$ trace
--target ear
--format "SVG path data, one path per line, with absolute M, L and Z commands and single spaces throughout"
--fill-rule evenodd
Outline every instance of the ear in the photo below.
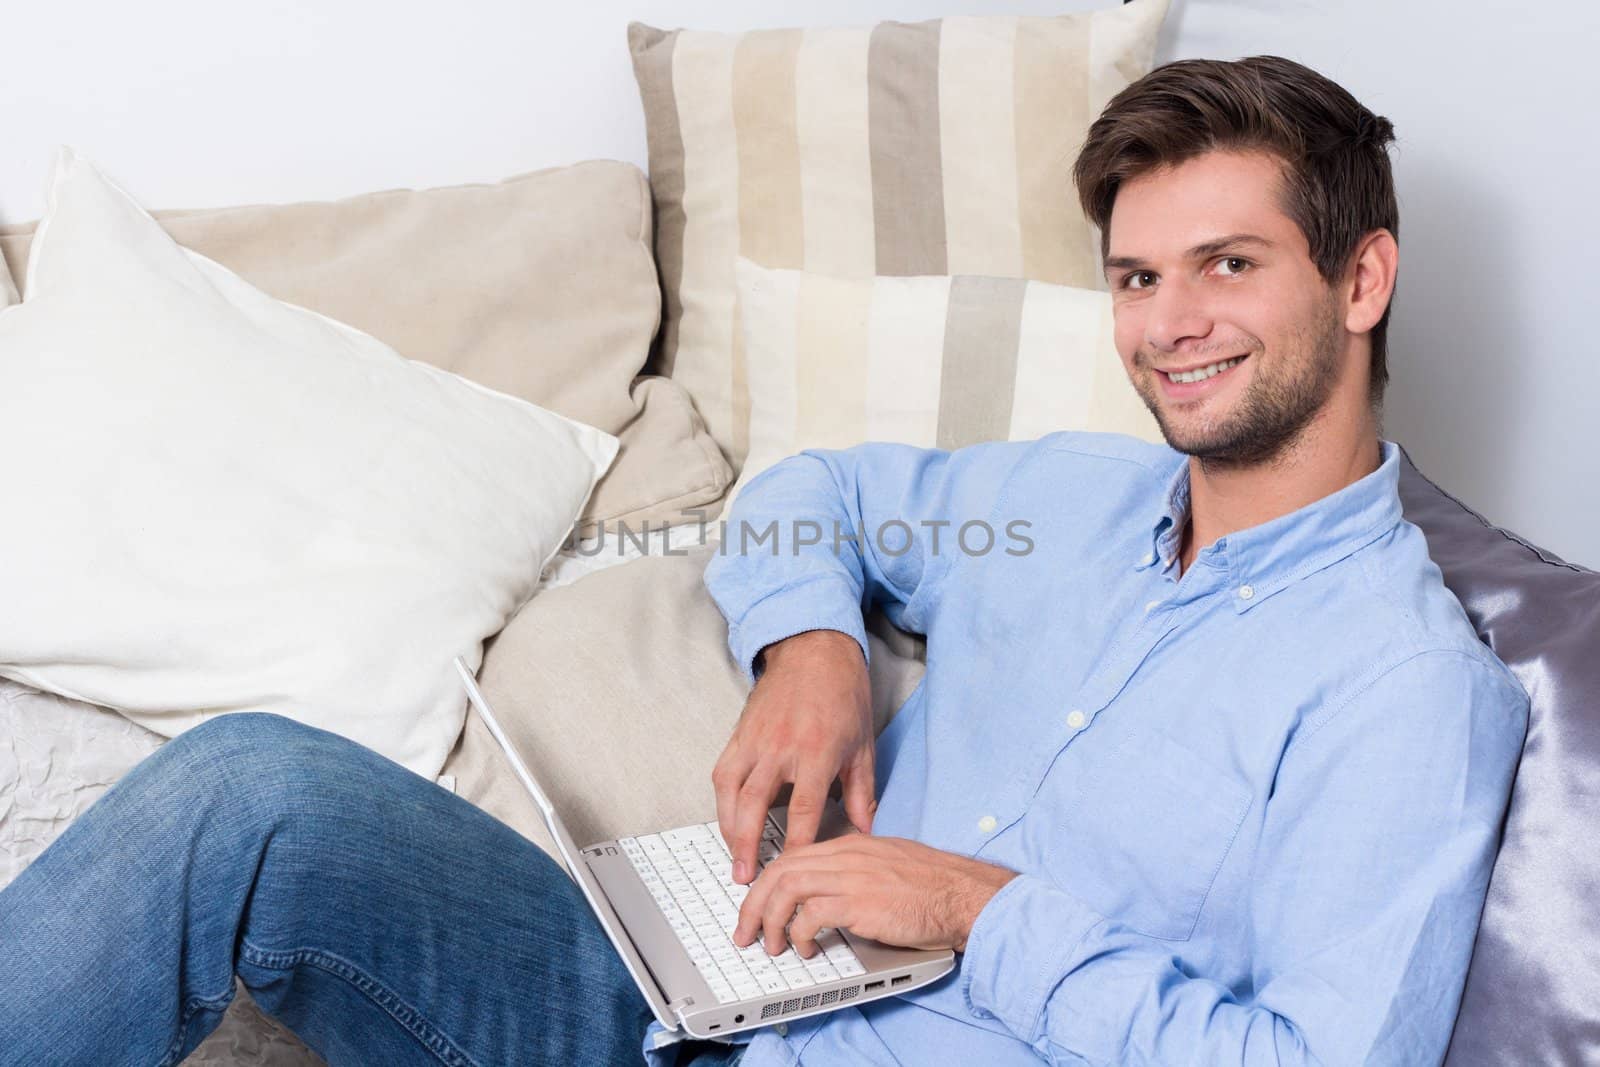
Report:
M 1398 247 L 1394 236 L 1385 228 L 1368 233 L 1356 250 L 1347 289 L 1349 301 L 1346 313 L 1345 327 L 1351 334 L 1369 333 L 1380 321 L 1392 298 L 1398 267 Z

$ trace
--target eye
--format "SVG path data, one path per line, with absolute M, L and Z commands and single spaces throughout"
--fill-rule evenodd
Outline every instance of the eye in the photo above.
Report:
M 1140 270 L 1131 272 L 1122 279 L 1122 287 L 1126 289 L 1144 289 L 1152 287 L 1156 284 L 1157 277 L 1154 272 L 1146 270 Z
M 1241 257 L 1233 256 L 1220 258 L 1216 263 L 1217 271 L 1221 276 L 1228 277 L 1236 276 L 1248 270 L 1252 265 L 1249 261 Z

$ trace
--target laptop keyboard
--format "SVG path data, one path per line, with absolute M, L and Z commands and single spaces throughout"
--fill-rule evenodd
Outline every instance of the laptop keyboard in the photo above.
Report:
M 715 821 L 652 834 L 621 838 L 619 843 L 666 917 L 671 928 L 720 1003 L 785 993 L 867 973 L 839 931 L 827 928 L 816 936 L 819 952 L 811 959 L 801 958 L 790 945 L 779 955 L 769 957 L 760 938 L 742 950 L 731 940 L 740 907 L 750 888 L 732 880 L 731 858 Z M 782 835 L 769 817 L 759 849 L 758 868 L 764 868 L 781 850 Z

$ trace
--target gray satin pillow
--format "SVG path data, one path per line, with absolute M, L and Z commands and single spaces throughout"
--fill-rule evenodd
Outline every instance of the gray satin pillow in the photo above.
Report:
M 1600 831 L 1600 573 L 1564 562 L 1485 520 L 1423 476 L 1406 456 L 1399 484 L 1406 518 L 1425 531 L 1431 556 L 1483 639 L 1516 676 L 1531 698 L 1529 731 L 1513 789 L 1503 842 L 1494 868 L 1459 1015 L 1446 1062 L 1448 1066 L 1600 1063 L 1600 851 L 1594 839 Z

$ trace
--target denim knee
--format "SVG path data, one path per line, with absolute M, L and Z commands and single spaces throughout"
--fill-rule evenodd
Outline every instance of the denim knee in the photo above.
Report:
M 350 760 L 366 750 L 352 741 L 272 712 L 234 712 L 212 718 L 172 739 L 149 759 L 156 778 L 150 783 L 159 794 L 178 804 L 195 803 L 209 806 L 246 804 L 263 807 L 268 815 L 278 813 L 288 797 L 304 799 L 345 778 Z
M 277 713 L 260 711 L 241 711 L 217 715 L 175 737 L 169 744 L 188 747 L 214 758 L 226 758 L 241 751 L 246 753 L 315 736 L 326 732 Z

